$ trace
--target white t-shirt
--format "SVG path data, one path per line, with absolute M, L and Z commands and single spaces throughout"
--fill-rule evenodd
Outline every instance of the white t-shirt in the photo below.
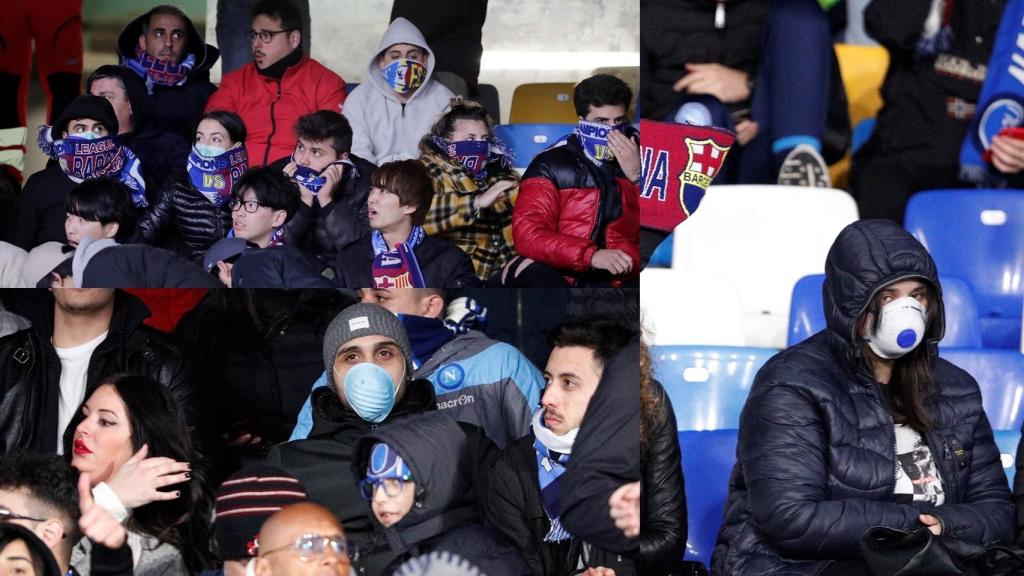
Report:
M 920 434 L 908 425 L 895 425 L 897 468 L 895 494 L 904 501 L 926 501 L 936 506 L 942 505 L 945 499 L 942 480 L 929 447 Z
M 89 362 L 93 351 L 107 338 L 108 332 L 106 331 L 93 340 L 74 347 L 68 348 L 54 347 L 61 363 L 61 369 L 59 385 L 59 406 L 57 440 L 57 448 L 58 454 L 63 454 L 63 433 L 84 400 Z

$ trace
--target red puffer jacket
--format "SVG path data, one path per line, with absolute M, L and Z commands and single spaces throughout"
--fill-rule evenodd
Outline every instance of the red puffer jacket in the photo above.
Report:
M 513 216 L 513 236 L 516 249 L 521 255 L 564 271 L 571 283 L 574 276 L 591 270 L 591 260 L 595 252 L 602 248 L 622 250 L 631 257 L 633 264 L 632 272 L 615 277 L 616 284 L 639 275 L 639 219 L 638 186 L 625 178 L 617 164 L 610 170 L 600 168 L 587 159 L 573 135 L 566 144 L 546 151 L 537 156 L 524 174 Z M 615 188 L 618 193 L 602 194 L 601 182 L 608 188 Z
M 290 155 L 296 143 L 293 127 L 299 117 L 320 110 L 332 110 L 340 113 L 346 96 L 345 82 L 340 76 L 304 54 L 297 64 L 288 68 L 280 81 L 260 74 L 251 62 L 225 76 L 219 88 L 207 102 L 206 111 L 223 110 L 234 112 L 242 118 L 248 133 L 246 141 L 251 167 L 259 166 Z

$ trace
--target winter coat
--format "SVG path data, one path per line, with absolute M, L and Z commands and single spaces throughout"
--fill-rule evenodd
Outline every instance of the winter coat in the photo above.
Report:
M 167 181 L 174 181 L 186 176 L 185 169 L 187 159 L 190 149 L 189 142 L 176 133 L 161 130 L 147 124 L 142 129 L 118 135 L 118 142 L 135 152 L 141 164 L 142 175 L 145 182 L 147 201 L 152 202 L 160 189 Z
M 187 142 L 192 142 L 196 128 L 209 98 L 217 89 L 209 80 L 209 71 L 219 58 L 220 53 L 218 48 L 206 43 L 191 19 L 186 17 L 186 52 L 196 56 L 196 62 L 186 81 L 180 86 L 153 85 L 150 99 L 156 127 L 179 134 Z M 139 37 L 142 33 L 143 24 L 149 17 L 148 13 L 131 21 L 118 36 L 117 53 L 122 62 L 126 60 L 135 60 Z
M 577 275 L 612 280 L 614 285 L 637 278 L 639 274 L 639 219 L 638 186 L 626 178 L 617 164 L 599 168 L 585 156 L 576 136 L 571 136 L 566 143 L 543 152 L 534 159 L 524 174 L 513 216 L 513 234 L 516 250 L 522 255 L 564 272 L 568 281 L 573 282 Z M 591 270 L 591 259 L 598 249 L 619 249 L 629 255 L 633 262 L 632 272 L 614 277 L 608 272 Z
M 125 245 L 114 245 L 100 250 L 90 257 L 80 278 L 76 278 L 76 285 L 85 288 L 224 288 L 219 280 L 211 274 L 207 274 L 198 264 L 186 260 L 174 252 L 143 244 L 129 244 Z
M 162 245 L 166 237 L 176 237 L 178 253 L 188 260 L 198 263 L 214 243 L 226 236 L 232 225 L 231 213 L 226 203 L 219 209 L 209 199 L 193 186 L 187 177 L 167 181 L 160 189 L 137 225 L 134 241 L 154 245 Z
M 402 519 L 388 528 L 383 528 L 376 519 L 372 520 L 378 535 L 371 556 L 381 547 L 387 547 L 393 559 L 381 572 L 368 565 L 366 572 L 370 574 L 392 574 L 402 563 L 410 558 L 437 551 L 451 552 L 469 561 L 484 573 L 510 576 L 532 574 L 519 554 L 494 528 L 484 526 L 478 509 L 475 478 L 479 463 L 486 460 L 486 448 L 482 453 L 477 440 L 480 435 L 469 436 L 464 428 L 445 414 L 434 412 L 400 419 L 372 431 L 358 440 L 353 461 L 353 475 L 360 480 L 365 478 L 371 450 L 378 441 L 389 445 L 404 459 L 416 484 L 416 504 Z M 367 512 L 372 516 L 370 505 L 366 503 Z
M 1012 542 L 1014 508 L 976 381 L 969 374 L 935 355 L 945 325 L 942 298 L 935 265 L 925 249 L 896 223 L 882 220 L 864 220 L 847 227 L 837 238 L 826 260 L 826 278 L 823 290 L 827 329 L 773 357 L 757 374 L 740 421 L 737 462 L 732 474 L 725 516 L 711 564 L 713 574 L 817 575 L 827 568 L 830 560 L 855 558 L 860 554 L 858 544 L 865 530 L 877 525 L 912 531 L 922 527 L 918 515 L 928 513 L 941 519 L 943 534 L 978 543 Z M 935 507 L 925 502 L 897 503 L 894 494 L 897 469 L 894 422 L 888 403 L 858 344 L 858 321 L 878 291 L 887 284 L 907 278 L 921 278 L 935 288 L 935 301 L 928 304 L 935 328 L 924 336 L 934 375 L 933 396 L 923 402 L 932 426 L 923 434 L 943 483 L 945 504 Z
M 353 90 L 346 102 L 344 114 L 351 124 L 353 132 L 352 153 L 379 165 L 390 161 L 419 158 L 419 142 L 449 105 L 454 93 L 432 78 L 436 59 L 422 34 L 407 19 L 399 18 L 390 24 L 368 64 L 366 80 Z M 387 47 L 401 43 L 422 47 L 428 55 L 426 76 L 422 84 L 405 103 L 400 102 L 397 94 L 382 77 L 377 58 Z
M 28 253 L 23 249 L 15 245 L 4 242 L 0 242 L 0 288 L 24 288 L 28 287 L 22 275 L 22 269 Z
M 9 309 L 29 319 L 33 327 L 0 339 L 0 454 L 29 449 L 38 452 L 55 453 L 57 448 L 58 403 L 61 363 L 51 342 L 54 318 L 54 301 L 51 294 L 41 291 L 20 302 L 9 302 Z M 91 394 L 104 377 L 117 373 L 126 372 L 146 375 L 166 386 L 180 403 L 187 421 L 192 427 L 202 422 L 201 405 L 189 362 L 167 336 L 142 324 L 150 312 L 142 301 L 128 293 L 117 291 L 108 336 L 93 352 L 89 362 L 85 396 Z
M 468 174 L 458 162 L 453 162 L 444 151 L 438 149 L 434 143 L 425 141 L 421 146 L 422 153 L 420 159 L 429 172 L 433 182 L 435 195 L 423 225 L 427 234 L 448 240 L 471 257 L 477 276 L 482 280 L 486 280 L 501 269 L 508 261 L 515 257 L 512 234 L 512 214 L 518 191 L 518 184 L 507 191 L 509 197 L 500 199 L 489 207 L 477 210 L 473 209 L 473 202 L 477 197 L 499 181 L 505 179 L 518 182 L 518 176 L 509 168 L 503 167 L 497 162 L 490 162 L 487 167 L 488 176 L 485 181 L 478 181 Z
M 313 263 L 306 255 L 294 248 L 286 245 L 279 245 L 261 249 L 257 248 L 248 249 L 241 254 L 231 268 L 232 288 L 336 288 L 335 284 L 321 275 Z
M 427 286 L 437 288 L 455 288 L 480 286 L 480 282 L 475 274 L 469 256 L 445 240 L 426 235 L 414 251 Z M 335 265 L 335 280 L 341 287 L 352 288 L 360 288 L 373 287 L 372 270 L 374 254 L 371 236 L 369 234 L 339 252 Z
M 297 141 L 293 129 L 299 117 L 320 110 L 342 111 L 342 106 L 346 99 L 345 83 L 342 78 L 304 53 L 298 63 L 286 69 L 280 80 L 260 74 L 253 62 L 225 75 L 219 88 L 208 100 L 205 111 L 222 110 L 234 112 L 242 118 L 248 133 L 245 144 L 249 154 L 250 168 L 267 164 L 271 161 L 291 154 Z
M 19 197 L 9 229 L 5 231 L 5 240 L 27 251 L 43 243 L 53 241 L 63 243 L 67 241 L 64 225 L 67 213 L 66 206 L 68 195 L 78 184 L 65 174 L 56 161 L 50 160 L 45 168 L 29 177 Z

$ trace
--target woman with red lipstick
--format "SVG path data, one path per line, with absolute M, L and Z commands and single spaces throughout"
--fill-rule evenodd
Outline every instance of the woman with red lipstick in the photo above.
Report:
M 73 447 L 69 456 L 71 466 L 88 476 L 96 502 L 127 526 L 135 576 L 196 573 L 209 565 L 209 553 L 204 543 L 209 542 L 209 515 L 211 500 L 200 470 L 189 463 L 197 460 L 178 404 L 166 389 L 147 376 L 119 375 L 107 378 L 87 398 L 66 432 L 65 445 Z M 88 567 L 91 544 L 84 538 L 76 546 L 72 556 L 72 565 Z

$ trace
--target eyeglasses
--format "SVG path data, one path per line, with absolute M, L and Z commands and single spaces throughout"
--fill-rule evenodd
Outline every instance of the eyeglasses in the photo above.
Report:
M 261 31 L 249 30 L 244 33 L 247 41 L 251 43 L 254 38 L 258 37 L 261 43 L 265 44 L 269 43 L 273 40 L 275 35 L 283 33 L 288 33 L 296 29 L 284 29 L 286 30 L 270 31 Z
M 362 497 L 366 500 L 372 500 L 375 493 L 378 487 L 383 487 L 384 492 L 387 496 L 392 497 L 398 496 L 404 489 L 406 482 L 403 478 L 387 478 L 372 480 L 367 478 L 360 481 L 359 486 Z
M 35 517 L 18 514 L 10 510 L 4 509 L 0 509 L 0 522 L 16 520 L 26 520 L 38 522 L 44 522 L 48 519 Z
M 337 556 L 347 558 L 348 545 L 345 539 L 340 535 L 330 536 L 324 536 L 319 534 L 307 533 L 296 539 L 294 543 L 270 550 L 260 551 L 260 556 L 265 556 L 278 552 L 292 550 L 297 551 L 302 562 L 314 561 L 329 549 Z
M 244 206 L 245 211 L 248 213 L 256 213 L 260 207 L 265 206 L 258 201 L 254 200 L 244 200 L 232 199 L 228 204 L 232 211 L 237 211 Z

